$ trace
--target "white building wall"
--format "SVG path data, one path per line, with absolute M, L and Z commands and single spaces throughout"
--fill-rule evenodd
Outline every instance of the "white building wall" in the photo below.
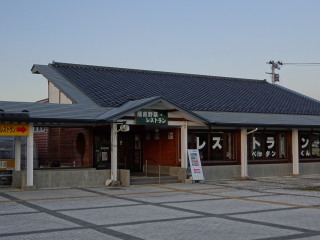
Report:
M 65 95 L 61 92 L 60 93 L 60 103 L 63 104 L 73 104 L 73 102 Z
M 57 88 L 50 82 L 48 82 L 48 93 L 49 103 L 59 103 L 59 92 L 60 92 L 58 88 Z
M 73 102 L 64 94 L 56 87 L 50 82 L 48 82 L 48 93 L 49 103 L 53 103 L 68 104 L 72 104 Z

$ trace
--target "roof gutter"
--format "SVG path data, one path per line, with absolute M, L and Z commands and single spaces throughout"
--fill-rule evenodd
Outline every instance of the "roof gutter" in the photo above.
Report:
M 215 122 L 211 122 L 207 125 L 213 126 L 232 127 L 232 126 L 237 127 L 251 127 L 255 128 L 260 127 L 276 127 L 299 128 L 320 128 L 320 124 L 318 125 L 302 125 L 284 124 L 263 124 L 247 123 L 241 124 L 243 123 L 223 123 Z
M 12 117 L 14 116 L 4 117 L 0 116 L 0 122 L 5 123 L 15 123 L 19 122 L 28 123 L 43 123 L 47 124 L 54 123 L 59 123 L 78 124 L 97 124 L 102 123 L 100 124 L 105 124 L 108 122 L 103 120 L 101 121 L 92 120 L 86 119 L 71 119 L 51 118 L 42 118 L 22 117 Z

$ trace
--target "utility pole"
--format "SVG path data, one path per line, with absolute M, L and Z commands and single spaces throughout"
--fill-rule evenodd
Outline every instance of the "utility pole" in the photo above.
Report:
M 275 73 L 275 69 L 276 69 L 280 70 L 280 66 L 284 64 L 283 63 L 279 61 L 278 62 L 274 62 L 273 60 L 266 63 L 271 65 L 271 69 L 272 71 L 271 73 L 267 73 L 267 74 L 271 74 L 271 78 L 273 85 L 275 82 L 279 82 L 279 74 Z

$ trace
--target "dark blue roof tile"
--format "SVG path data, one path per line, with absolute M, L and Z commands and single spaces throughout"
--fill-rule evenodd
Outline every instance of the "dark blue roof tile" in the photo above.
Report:
M 130 100 L 137 100 L 157 96 L 161 96 L 170 101 L 193 111 L 247 112 L 264 113 L 297 114 L 316 115 L 320 115 L 320 102 L 313 99 L 280 86 L 261 80 L 254 80 L 198 75 L 174 73 L 150 71 L 127 69 L 82 65 L 62 63 L 54 63 L 49 65 L 51 66 L 79 89 L 86 95 L 99 105 L 105 107 L 118 107 Z

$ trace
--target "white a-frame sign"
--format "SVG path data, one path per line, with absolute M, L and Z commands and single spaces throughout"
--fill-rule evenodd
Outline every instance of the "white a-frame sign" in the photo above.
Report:
M 199 150 L 197 149 L 188 149 L 188 155 L 190 166 L 191 171 L 193 180 L 204 180 L 203 172 L 202 168 L 201 163 L 199 152 Z

